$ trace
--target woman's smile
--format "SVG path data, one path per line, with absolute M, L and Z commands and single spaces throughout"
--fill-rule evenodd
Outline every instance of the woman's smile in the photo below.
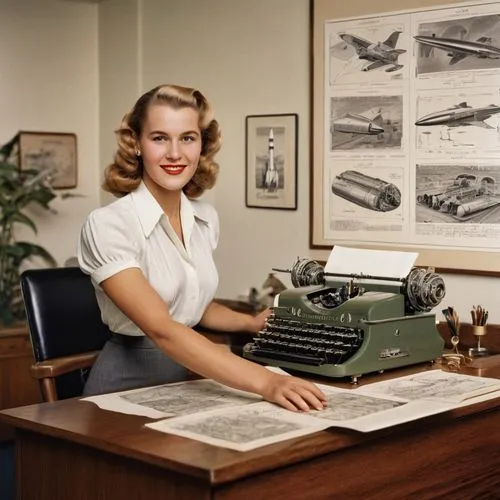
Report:
M 160 166 L 163 170 L 165 172 L 170 175 L 178 175 L 182 173 L 186 167 L 186 165 L 160 165 Z

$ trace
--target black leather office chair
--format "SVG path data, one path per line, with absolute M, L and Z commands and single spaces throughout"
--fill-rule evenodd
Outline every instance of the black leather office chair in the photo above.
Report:
M 103 323 L 90 278 L 77 267 L 58 268 L 29 270 L 21 274 L 21 287 L 33 350 L 36 363 L 31 367 L 31 375 L 40 382 L 43 399 L 48 402 L 81 395 L 86 377 L 100 350 L 110 335 L 109 329 Z

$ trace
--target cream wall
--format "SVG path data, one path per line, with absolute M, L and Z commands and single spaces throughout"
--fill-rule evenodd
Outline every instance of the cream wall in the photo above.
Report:
M 117 20 L 125 17 L 127 26 L 133 12 L 138 24 L 131 31 L 137 35 L 137 86 L 143 91 L 165 81 L 197 86 L 205 92 L 214 104 L 224 134 L 224 145 L 219 157 L 221 172 L 217 186 L 207 197 L 218 208 L 221 224 L 222 236 L 216 258 L 220 272 L 219 296 L 233 297 L 246 292 L 250 286 L 260 286 L 271 267 L 289 267 L 298 255 L 325 259 L 328 253 L 309 249 L 309 73 L 309 0 L 189 0 L 166 2 L 162 0 L 107 0 L 100 4 L 101 33 L 119 37 Z M 294 212 L 245 208 L 244 201 L 245 161 L 244 136 L 244 121 L 246 114 L 297 113 L 299 117 L 299 137 L 298 210 Z M 500 323 L 500 310 L 495 310 L 498 280 L 494 278 L 445 274 L 448 295 L 443 305 L 454 305 L 463 319 L 467 317 L 472 303 L 480 303 L 489 308 L 491 321 Z M 438 4 L 435 0 L 407 1 L 404 6 L 397 0 L 388 0 L 372 3 L 361 0 L 346 2 L 324 0 L 341 17 Z M 119 119 L 117 109 L 124 111 L 132 105 L 130 81 L 110 83 L 109 79 L 104 89 L 109 97 L 101 102 L 101 117 L 108 117 L 108 106 L 115 120 Z M 112 51 L 108 53 L 110 66 L 122 71 L 121 64 L 113 64 L 113 55 L 122 61 L 123 55 Z M 133 58 L 131 37 L 121 36 L 128 55 Z M 100 40 L 101 54 L 111 42 L 106 36 Z M 102 129 L 102 137 L 107 139 L 109 126 Z M 104 155 L 110 156 L 108 145 L 103 143 Z M 123 83 L 124 93 L 115 92 Z
M 53 203 L 59 214 L 33 213 L 39 229 L 38 237 L 28 232 L 19 235 L 37 242 L 47 248 L 61 264 L 75 252 L 77 234 L 87 212 L 99 204 L 98 132 L 97 127 L 98 97 L 98 75 L 97 6 L 79 3 L 65 3 L 59 0 L 0 0 L 0 107 L 1 111 L 0 130 L 0 143 L 5 143 L 20 130 L 39 131 L 74 132 L 78 138 L 78 186 L 75 192 L 86 196 Z
M 142 36 L 138 41 L 143 91 L 163 82 L 170 82 L 196 86 L 208 96 L 214 106 L 223 131 L 223 148 L 218 156 L 221 172 L 216 188 L 205 196 L 219 209 L 222 235 L 216 257 L 220 273 L 219 296 L 231 297 L 247 292 L 250 286 L 260 286 L 273 266 L 286 267 L 291 265 L 297 256 L 308 254 L 309 101 L 308 90 L 309 69 L 308 64 L 309 13 L 307 0 L 276 0 L 248 2 L 244 0 L 188 0 L 167 3 L 163 0 L 144 0 L 137 2 L 140 12 L 139 26 Z M 267 113 L 297 113 L 299 117 L 299 191 L 297 212 L 245 208 L 244 176 L 245 170 L 244 137 L 245 115 Z M 133 8 L 128 1 L 108 0 L 100 5 L 100 21 L 104 12 L 109 25 L 101 25 L 102 32 L 117 34 L 113 19 L 123 14 L 123 3 L 127 4 L 126 19 Z M 119 102 L 125 112 L 134 102 L 115 93 L 110 104 L 102 99 L 102 107 L 117 108 Z M 101 52 L 112 42 L 101 39 Z
M 325 253 L 311 251 L 308 245 L 309 223 L 309 0 L 303 0 L 141 0 L 106 0 L 98 5 L 71 0 L 0 0 L 0 108 L 3 112 L 0 128 L 0 142 L 4 143 L 20 129 L 75 132 L 78 136 L 79 185 L 76 191 L 86 197 L 57 203 L 59 214 L 37 217 L 40 230 L 38 241 L 49 249 L 61 263 L 74 252 L 78 231 L 89 210 L 112 199 L 99 190 L 103 167 L 110 161 L 114 147 L 114 130 L 140 93 L 161 82 L 176 82 L 199 86 L 213 102 L 224 132 L 224 146 L 219 156 L 221 173 L 218 185 L 207 197 L 219 209 L 222 237 L 216 257 L 220 272 L 220 296 L 233 297 L 253 286 L 259 286 L 273 266 L 286 267 L 292 264 L 296 256 L 326 257 Z M 297 113 L 299 117 L 299 185 L 298 210 L 294 212 L 245 208 L 244 200 L 244 119 L 247 114 Z M 455 305 L 463 318 L 473 303 L 481 303 L 490 309 L 491 321 L 500 324 L 500 311 L 495 307 L 498 293 L 497 279 L 474 276 L 446 275 L 447 304 Z M 342 16 L 366 14 L 367 9 L 400 8 L 397 2 L 370 4 L 362 0 L 341 3 L 332 1 Z
M 141 2 L 137 0 L 105 0 L 99 7 L 98 31 L 99 35 L 99 94 L 100 98 L 99 117 L 99 127 L 101 143 L 99 161 L 99 173 L 111 161 L 116 142 L 114 132 L 118 127 L 124 114 L 130 108 L 142 91 L 142 25 L 141 21 L 142 15 Z M 112 201 L 114 197 L 108 193 L 102 191 L 101 198 L 102 205 Z

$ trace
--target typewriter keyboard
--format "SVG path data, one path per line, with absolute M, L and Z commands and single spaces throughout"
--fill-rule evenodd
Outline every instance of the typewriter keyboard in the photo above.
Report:
M 284 319 L 270 316 L 265 328 L 254 339 L 250 352 L 255 355 L 274 359 L 306 364 L 310 365 L 339 364 L 343 363 L 357 352 L 363 341 L 363 330 L 354 328 Z

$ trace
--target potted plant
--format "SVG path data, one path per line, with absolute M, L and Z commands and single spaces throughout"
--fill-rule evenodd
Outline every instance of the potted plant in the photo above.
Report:
M 37 233 L 36 223 L 27 214 L 27 207 L 33 203 L 48 211 L 54 211 L 51 207 L 51 203 L 57 196 L 49 184 L 51 169 L 41 171 L 33 169 L 20 170 L 18 164 L 18 134 L 13 139 L 0 148 L 0 324 L 7 326 L 24 319 L 24 308 L 20 290 L 20 279 L 21 265 L 34 256 L 40 258 L 50 266 L 57 266 L 56 261 L 48 251 L 41 246 L 28 241 L 19 241 L 16 237 L 16 226 L 21 225 L 27 226 Z M 63 198 L 71 195 L 63 194 Z

